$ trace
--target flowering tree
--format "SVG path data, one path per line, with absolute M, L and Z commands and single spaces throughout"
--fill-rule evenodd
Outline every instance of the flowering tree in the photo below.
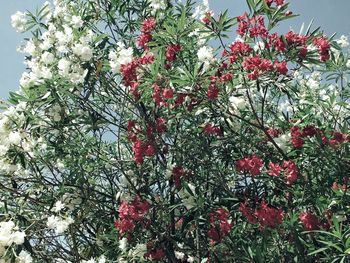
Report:
M 47 3 L 35 13 L 17 13 L 12 16 L 12 24 L 19 32 L 30 31 L 31 36 L 20 49 L 26 56 L 27 69 L 20 81 L 20 91 L 11 94 L 8 104 L 4 102 L 0 120 L 0 187 L 1 197 L 0 250 L 1 262 L 219 262 L 345 262 L 349 260 L 350 242 L 348 213 L 350 168 L 349 141 L 349 86 L 347 76 L 350 72 L 349 54 L 341 50 L 349 45 L 346 36 L 336 40 L 311 26 L 298 32 L 277 33 L 275 28 L 281 21 L 295 17 L 283 0 L 247 0 L 249 12 L 231 19 L 226 11 L 216 16 L 209 8 L 208 2 L 151 0 L 55 0 L 53 4 Z M 233 42 L 226 34 L 235 30 L 238 36 Z

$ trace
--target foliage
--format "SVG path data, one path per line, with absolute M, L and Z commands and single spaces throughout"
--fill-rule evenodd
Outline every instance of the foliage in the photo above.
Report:
M 294 17 L 283 0 L 247 0 L 249 12 L 232 19 L 227 11 L 216 16 L 209 8 L 208 2 L 151 0 L 56 0 L 53 5 L 47 3 L 34 13 L 16 13 L 12 18 L 12 24 L 19 32 L 30 31 L 31 35 L 21 49 L 26 55 L 27 70 L 20 79 L 20 90 L 11 94 L 9 102 L 0 119 L 0 196 L 1 200 L 0 247 L 3 262 L 269 262 L 347 262 L 349 258 L 349 197 L 348 186 L 350 173 L 349 92 L 348 75 L 350 71 L 349 54 L 342 51 L 348 44 L 346 36 L 336 40 L 311 26 L 300 32 L 277 33 L 277 24 Z M 234 42 L 228 36 L 233 30 L 239 35 Z

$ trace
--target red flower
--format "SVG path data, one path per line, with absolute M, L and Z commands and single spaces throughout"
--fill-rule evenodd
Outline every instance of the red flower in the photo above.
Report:
M 150 18 L 146 18 L 143 23 L 143 25 L 141 29 L 142 34 L 140 36 L 138 40 L 138 46 L 143 47 L 141 48 L 147 49 L 147 43 L 151 41 L 152 39 L 151 31 L 155 28 L 156 24 L 156 19 L 152 17 Z
M 307 211 L 308 212 L 304 212 L 299 215 L 299 219 L 302 223 L 304 227 L 304 230 L 309 231 L 316 230 L 320 229 L 321 223 L 321 222 L 317 216 L 312 213 Z
M 282 224 L 283 219 L 284 215 L 283 210 L 280 208 L 276 208 L 269 206 L 263 199 L 260 204 L 260 207 L 258 208 L 254 211 L 249 206 L 248 207 L 246 202 L 240 204 L 240 208 L 239 209 L 242 213 L 247 219 L 251 224 L 255 224 L 259 223 L 262 229 L 263 228 L 268 227 L 270 228 L 274 228 L 281 224 Z
M 300 127 L 292 127 L 291 130 L 291 141 L 294 147 L 297 148 L 302 148 L 304 144 L 304 140 L 301 138 L 303 137 L 301 132 L 299 128 Z
M 214 12 L 211 10 L 207 12 L 206 11 L 205 17 L 202 18 L 202 22 L 206 24 L 208 24 L 210 22 L 210 18 L 214 16 Z
M 182 178 L 187 177 L 192 175 L 192 172 L 180 166 L 176 166 L 178 167 L 174 167 L 172 171 L 172 175 L 174 179 L 175 187 L 178 189 L 182 187 L 181 180 Z
M 287 66 L 287 62 L 285 61 L 280 62 L 276 61 L 274 63 L 275 70 L 276 69 L 280 74 L 287 75 L 288 70 Z
M 163 91 L 163 96 L 165 99 L 169 99 L 173 98 L 174 93 L 173 89 L 169 88 L 165 88 Z
M 161 117 L 160 117 L 156 119 L 156 129 L 157 133 L 164 133 L 167 129 L 166 122 L 167 122 L 165 118 Z
M 296 165 L 293 161 L 284 161 L 283 163 L 284 173 L 287 178 L 287 184 L 292 184 L 298 179 L 298 175 L 299 173 L 298 169 Z
M 271 162 L 270 161 L 269 166 L 268 175 L 272 176 L 276 176 L 279 177 L 281 173 L 282 168 L 279 164 L 275 164 Z
M 268 227 L 270 228 L 274 228 L 281 224 L 282 224 L 283 219 L 284 215 L 283 210 L 280 208 L 276 208 L 268 206 L 268 204 L 263 200 L 260 205 L 260 206 L 261 207 L 256 210 L 255 215 L 258 220 L 258 221 L 262 228 Z
M 321 61 L 325 61 L 329 60 L 330 56 L 330 47 L 331 47 L 328 39 L 324 37 L 314 38 L 313 44 L 317 46 L 320 49 L 318 49 Z
M 221 130 L 219 126 L 215 126 L 212 124 L 206 124 L 206 126 L 205 126 L 203 131 L 205 135 L 214 135 L 218 136 L 222 134 Z
M 264 163 L 263 162 L 259 157 L 254 154 L 254 155 L 247 157 L 244 158 L 240 160 L 236 161 L 236 170 L 240 172 L 242 172 L 241 171 L 250 173 L 253 177 L 254 177 L 260 174 L 261 172 L 261 168 L 262 168 Z
M 146 201 L 141 201 L 140 197 L 136 196 L 134 200 L 130 203 L 123 201 L 119 207 L 118 211 L 119 213 L 119 218 L 120 219 L 115 222 L 115 226 L 119 231 L 122 234 L 126 232 L 131 232 L 134 230 L 135 226 L 135 222 L 143 220 L 148 213 L 150 206 L 148 202 Z
M 258 222 L 256 216 L 255 218 L 254 212 L 247 204 L 246 202 L 241 202 L 243 203 L 240 203 L 239 211 L 247 218 L 248 222 L 252 224 L 256 224 Z
M 163 259 L 166 255 L 163 249 L 161 248 L 158 248 L 154 249 L 150 251 L 146 252 L 144 256 L 151 259 L 151 260 L 158 261 Z
M 251 80 L 254 80 L 262 73 L 273 70 L 273 65 L 271 61 L 267 59 L 263 59 L 258 55 L 254 57 L 246 57 L 242 64 L 243 67 L 246 71 L 251 72 L 248 76 Z
M 166 57 L 169 62 L 173 62 L 176 58 L 177 56 L 177 52 L 178 54 L 181 50 L 183 48 L 179 45 L 176 45 L 172 44 L 167 47 L 166 53 Z
M 217 85 L 212 83 L 211 85 L 210 83 L 208 90 L 207 95 L 210 100 L 216 100 L 218 97 L 219 91 L 219 87 L 218 89 Z
M 282 41 L 282 37 L 278 36 L 278 34 L 276 33 L 274 33 L 269 36 L 269 44 L 272 45 L 275 50 L 280 52 L 284 52 L 286 50 L 286 46 L 283 40 Z
M 229 223 L 228 220 L 230 214 L 229 213 L 225 208 L 220 208 L 210 213 L 209 214 L 210 227 L 208 231 L 208 235 L 212 240 L 216 242 L 220 242 L 223 238 L 229 234 L 232 228 L 232 224 Z

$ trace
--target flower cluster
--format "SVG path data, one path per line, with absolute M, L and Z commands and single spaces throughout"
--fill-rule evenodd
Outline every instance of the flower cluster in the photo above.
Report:
M 299 219 L 303 225 L 305 231 L 319 230 L 321 228 L 327 229 L 329 228 L 329 224 L 327 223 L 322 223 L 321 221 L 316 215 L 309 211 L 305 211 L 307 212 L 303 212 L 299 215 Z
M 261 170 L 264 164 L 262 159 L 255 155 L 256 154 L 249 156 L 237 161 L 236 161 L 235 165 L 238 172 L 246 172 L 250 174 L 250 175 L 254 177 L 261 174 Z
M 129 232 L 129 233 L 133 232 L 136 226 L 135 223 L 143 221 L 146 217 L 149 211 L 150 207 L 150 205 L 145 199 L 143 202 L 139 196 L 136 196 L 132 202 L 123 201 L 120 205 L 118 210 L 119 212 L 119 219 L 115 222 L 115 226 L 119 231 L 120 234 L 126 233 Z
M 279 177 L 283 171 L 283 173 L 287 180 L 287 184 L 293 184 L 298 178 L 299 171 L 295 163 L 294 162 L 289 160 L 290 161 L 284 161 L 282 165 L 271 162 L 269 164 L 268 175 L 272 176 L 276 176 Z
M 251 224 L 260 224 L 261 229 L 262 228 L 275 228 L 280 225 L 281 225 L 284 217 L 284 213 L 282 209 L 280 208 L 276 208 L 268 205 L 265 200 L 262 200 L 260 204 L 255 210 L 255 211 L 245 203 L 244 202 L 240 204 L 240 209 L 239 207 L 240 212 L 244 215 Z
M 316 38 L 313 40 L 313 44 L 318 47 L 318 50 L 320 58 L 321 61 L 325 61 L 329 60 L 330 56 L 330 49 L 331 47 L 329 42 L 327 38 L 323 37 L 318 37 L 320 38 Z
M 245 14 L 241 16 L 236 17 L 239 24 L 238 27 L 237 32 L 240 36 L 244 37 L 243 36 L 248 33 L 251 38 L 257 37 L 266 38 L 268 35 L 268 31 L 264 23 L 264 17 L 262 16 L 255 16 L 251 18 L 249 18 L 247 14 Z
M 148 18 L 146 18 L 143 23 L 141 31 L 142 34 L 139 37 L 138 42 L 138 46 L 143 48 L 147 50 L 148 48 L 147 43 L 151 41 L 152 39 L 152 34 L 151 34 L 154 29 L 156 25 L 156 19 L 152 17 Z
M 218 209 L 210 213 L 209 214 L 210 227 L 208 231 L 208 237 L 214 242 L 220 242 L 223 238 L 229 234 L 232 228 L 232 224 L 229 221 L 229 217 L 230 215 L 228 211 L 224 208 L 218 208 Z

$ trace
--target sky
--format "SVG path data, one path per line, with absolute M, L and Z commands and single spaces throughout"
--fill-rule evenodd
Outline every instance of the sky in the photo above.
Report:
M 1 60 L 0 67 L 0 99 L 7 99 L 9 91 L 14 91 L 18 90 L 20 77 L 25 68 L 23 61 L 23 54 L 18 53 L 16 49 L 27 35 L 17 33 L 11 26 L 11 15 L 18 11 L 26 11 L 24 10 L 34 11 L 36 7 L 41 6 L 46 0 L 13 0 L 7 1 L 3 0 L 1 4 L 0 13 L 0 34 L 2 37 L 2 41 L 0 41 L 0 56 Z M 315 27 L 320 26 L 329 37 L 336 32 L 338 36 L 343 35 L 350 36 L 350 21 L 349 16 L 350 4 L 350 0 L 289 0 L 290 4 L 290 9 L 295 14 L 300 14 L 300 16 L 292 20 L 288 20 L 281 25 L 279 31 L 284 32 L 289 31 L 292 27 L 297 33 L 304 21 L 306 27 L 313 18 Z M 209 0 L 210 7 L 218 14 L 221 11 L 228 9 L 230 15 L 235 16 L 243 14 L 247 9 L 245 0 Z

